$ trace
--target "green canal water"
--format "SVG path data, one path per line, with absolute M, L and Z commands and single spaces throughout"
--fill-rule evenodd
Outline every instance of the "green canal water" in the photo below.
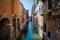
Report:
M 41 40 L 41 39 L 38 32 L 36 28 L 32 28 L 32 24 L 30 23 L 33 21 L 29 21 L 28 24 L 28 31 L 26 33 L 22 33 L 22 37 L 21 35 L 17 40 Z

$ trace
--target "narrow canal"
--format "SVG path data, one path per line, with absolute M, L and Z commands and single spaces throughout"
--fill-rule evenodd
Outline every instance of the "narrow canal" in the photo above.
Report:
M 32 28 L 31 21 L 29 21 L 28 24 L 28 30 L 26 34 L 26 36 L 24 36 L 23 40 L 32 40 Z
M 28 31 L 26 33 L 22 33 L 22 34 L 21 38 L 23 38 L 18 40 L 41 40 L 41 39 L 38 32 L 36 28 L 32 28 L 32 24 L 30 23 L 32 23 L 31 19 L 28 23 Z

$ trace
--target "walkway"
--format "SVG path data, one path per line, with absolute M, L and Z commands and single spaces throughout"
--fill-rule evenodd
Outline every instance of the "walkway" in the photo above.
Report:
M 33 40 L 41 40 L 40 36 L 37 30 L 35 29 L 37 28 L 33 28 Z

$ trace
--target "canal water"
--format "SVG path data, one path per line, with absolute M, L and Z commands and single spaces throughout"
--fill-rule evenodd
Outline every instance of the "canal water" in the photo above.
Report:
M 31 21 L 29 21 L 28 24 L 28 30 L 26 34 L 26 36 L 24 36 L 23 40 L 32 40 L 32 28 Z
M 31 19 L 28 23 L 28 31 L 24 37 L 23 36 L 23 40 L 41 40 L 41 38 L 36 28 L 31 26 L 33 25 L 30 23 L 32 23 Z
M 28 20 L 28 31 L 24 33 L 20 34 L 23 36 L 19 36 L 17 40 L 41 40 L 40 36 L 36 28 L 31 26 L 33 25 L 30 23 L 32 23 L 31 19 L 29 22 Z

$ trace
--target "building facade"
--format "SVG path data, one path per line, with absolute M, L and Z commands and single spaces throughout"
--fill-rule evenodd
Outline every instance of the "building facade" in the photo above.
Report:
M 34 2 L 36 6 L 35 9 L 35 16 L 36 14 L 35 18 L 36 22 L 35 20 L 36 23 L 35 24 L 39 33 L 41 38 L 43 38 L 43 22 L 44 24 L 43 15 L 43 2 L 40 0 L 33 0 L 36 2 Z
M 43 40 L 60 40 L 60 30 L 59 32 L 60 28 L 59 30 L 60 26 L 60 20 L 59 22 L 60 18 L 60 11 L 59 13 L 60 7 L 60 0 L 33 0 L 36 2 L 34 2 L 36 6 L 35 10 L 36 16 L 38 20 L 38 22 L 37 20 L 38 24 L 36 23 L 38 25 L 37 28 L 42 39 Z
M 23 23 L 23 19 L 24 7 L 22 3 L 20 1 L 20 25 L 24 24 Z
M 44 14 L 44 18 L 45 26 L 44 25 L 45 29 L 44 27 L 45 31 L 44 32 L 46 33 L 45 37 L 47 37 L 43 40 L 60 40 L 60 33 L 59 28 L 60 24 L 59 26 L 60 22 L 59 19 L 60 21 L 60 11 L 59 13 L 60 7 L 60 0 L 46 0 L 42 2 L 45 4 L 46 2 L 47 7 L 46 5 L 47 9 L 46 7 Z
M 23 20 L 24 22 L 28 20 L 28 15 L 29 11 L 24 8 Z
M 26 32 L 28 31 L 28 20 L 29 16 L 27 15 L 29 15 L 29 11 L 24 8 L 23 18 L 23 22 L 24 24 L 25 22 L 23 31 Z
M 35 5 L 33 5 L 32 8 L 31 12 L 32 20 L 32 28 L 35 27 L 35 16 L 34 18 L 35 14 Z
M 20 28 L 19 30 L 20 27 L 19 25 L 20 19 L 20 0 L 0 0 L 0 40 L 16 40 L 16 39 L 18 36 Z

